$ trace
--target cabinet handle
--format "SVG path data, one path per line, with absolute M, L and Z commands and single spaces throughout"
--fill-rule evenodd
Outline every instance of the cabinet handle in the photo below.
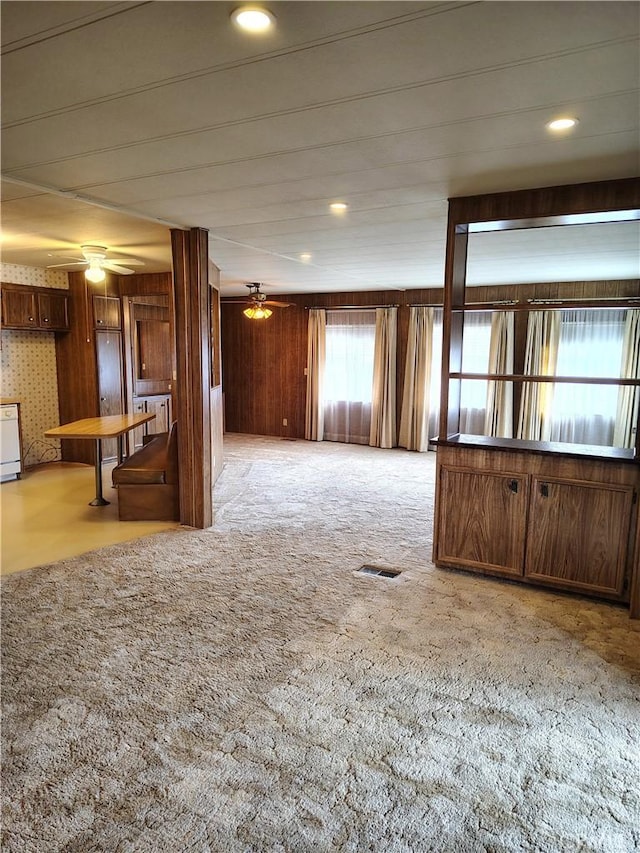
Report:
M 542 483 L 540 487 L 540 492 L 541 496 L 547 498 L 549 495 L 548 484 L 546 483 Z
M 49 318 L 43 318 L 43 322 L 46 323 L 48 323 L 49 322 Z
M 165 403 L 161 403 L 160 405 L 161 407 L 165 407 Z
M 98 319 L 97 322 L 97 324 L 103 324 L 104 321 L 102 319 Z
M 34 321 L 34 317 L 30 316 L 29 315 L 28 320 L 29 322 L 33 322 Z
M 107 398 L 105 397 L 101 397 L 100 400 L 102 402 L 106 401 Z
M 517 495 L 519 485 L 517 480 L 516 479 L 512 479 L 509 484 L 510 491 Z

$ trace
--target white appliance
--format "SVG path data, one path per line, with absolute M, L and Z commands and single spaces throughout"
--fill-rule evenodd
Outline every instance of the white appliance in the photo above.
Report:
M 0 482 L 20 477 L 22 469 L 20 451 L 19 408 L 17 404 L 5 404 L 0 406 Z

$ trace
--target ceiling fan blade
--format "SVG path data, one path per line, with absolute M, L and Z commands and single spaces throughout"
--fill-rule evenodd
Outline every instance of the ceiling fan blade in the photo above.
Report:
M 104 261 L 102 265 L 113 264 L 119 265 L 122 264 L 129 266 L 144 266 L 145 262 L 137 259 L 131 258 L 109 258 Z
M 280 302 L 276 301 L 266 300 L 259 303 L 259 304 L 271 307 L 275 307 L 282 308 L 290 307 L 294 304 L 292 303 Z
M 82 266 L 87 266 L 88 262 L 84 260 L 80 261 L 71 261 L 64 263 L 57 264 L 47 265 L 46 269 L 65 268 L 75 267 Z
M 125 267 L 120 266 L 110 261 L 104 261 L 101 266 L 112 272 L 123 275 L 128 275 L 133 274 L 134 271 Z
M 254 300 L 242 299 L 232 299 L 224 298 L 221 300 L 222 304 L 255 304 Z

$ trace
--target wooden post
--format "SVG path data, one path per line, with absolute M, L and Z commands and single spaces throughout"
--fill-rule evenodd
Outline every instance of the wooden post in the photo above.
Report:
M 213 522 L 211 428 L 211 402 L 210 299 L 208 279 L 208 232 L 204 229 L 194 228 L 187 231 L 171 229 L 174 285 L 177 375 L 175 392 L 178 440 L 180 523 L 197 528 L 208 528 Z

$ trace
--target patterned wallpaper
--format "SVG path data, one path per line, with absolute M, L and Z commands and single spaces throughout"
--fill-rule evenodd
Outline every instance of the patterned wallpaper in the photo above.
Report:
M 59 413 L 54 332 L 2 330 L 0 358 L 1 396 L 20 399 L 21 405 L 22 435 L 23 445 L 23 463 L 25 467 L 61 459 L 59 440 L 44 438 L 43 431 L 59 423 Z M 2 281 L 37 286 L 68 288 L 68 277 L 66 272 L 6 264 L 0 264 L 0 276 Z
M 43 286 L 62 289 L 68 289 L 68 276 L 67 272 L 58 270 L 51 270 L 39 268 L 23 266 L 12 264 L 0 263 L 0 280 L 6 282 L 36 286 Z

